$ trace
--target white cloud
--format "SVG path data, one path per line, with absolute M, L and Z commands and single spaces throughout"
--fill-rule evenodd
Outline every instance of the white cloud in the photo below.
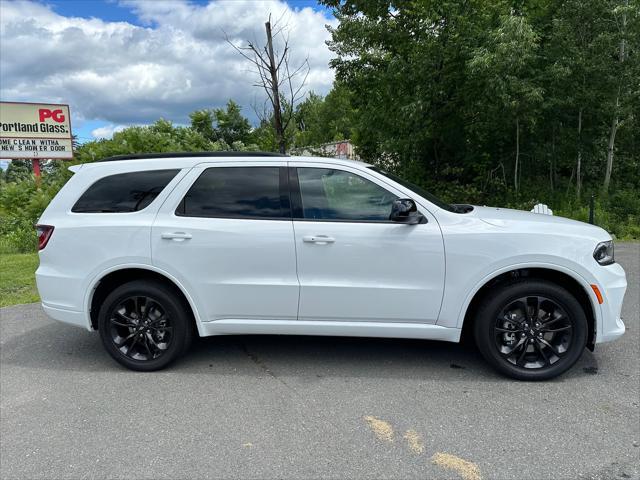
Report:
M 225 34 L 235 42 L 264 38 L 264 23 L 271 12 L 273 18 L 281 17 L 288 23 L 292 50 L 292 64 L 297 65 L 308 55 L 311 69 L 307 89 L 326 94 L 333 81 L 333 73 L 328 66 L 331 54 L 325 44 L 329 37 L 325 24 L 336 24 L 311 8 L 293 9 L 282 1 L 213 1 L 207 5 L 198 5 L 183 1 L 131 1 L 125 2 L 146 26 L 142 27 L 128 23 L 60 16 L 45 5 L 28 1 L 0 2 L 0 95 L 3 100 L 60 102 L 69 103 L 76 120 L 101 120 L 115 124 L 149 123 L 161 117 L 186 124 L 188 113 L 198 108 L 222 106 L 230 97 L 245 107 L 245 114 L 249 114 L 251 101 L 264 95 L 253 84 L 255 80 L 248 63 L 224 41 Z
M 96 139 L 111 139 L 114 133 L 124 130 L 127 127 L 124 125 L 119 125 L 109 124 L 92 130 L 91 133 L 92 137 Z

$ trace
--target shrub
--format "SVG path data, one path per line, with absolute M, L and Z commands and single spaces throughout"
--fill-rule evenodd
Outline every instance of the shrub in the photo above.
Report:
M 0 184 L 0 253 L 21 253 L 32 252 L 37 249 L 37 240 L 34 225 L 46 207 L 65 182 L 66 178 L 59 178 L 52 174 L 44 174 L 39 184 L 31 177 L 7 183 Z

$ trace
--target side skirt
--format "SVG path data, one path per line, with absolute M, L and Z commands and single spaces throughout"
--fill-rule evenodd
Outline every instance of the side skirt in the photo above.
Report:
M 461 329 L 444 327 L 433 324 L 399 323 L 356 322 L 316 321 L 276 320 L 223 319 L 200 324 L 204 336 L 222 335 L 263 334 L 296 335 L 340 336 L 363 337 L 399 338 L 410 338 L 460 342 Z

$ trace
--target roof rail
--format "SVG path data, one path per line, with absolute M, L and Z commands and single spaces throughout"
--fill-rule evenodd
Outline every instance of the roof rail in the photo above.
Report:
M 220 151 L 212 152 L 204 151 L 202 152 L 180 152 L 150 153 L 128 154 L 107 157 L 97 161 L 102 162 L 108 162 L 113 161 L 128 160 L 168 158 L 193 157 L 288 157 L 288 155 L 279 153 L 269 152 L 243 151 Z

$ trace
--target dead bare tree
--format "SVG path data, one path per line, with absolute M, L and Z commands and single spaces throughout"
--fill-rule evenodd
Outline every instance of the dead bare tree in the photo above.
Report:
M 280 152 L 285 154 L 287 145 L 285 133 L 293 117 L 295 104 L 302 99 L 304 95 L 303 90 L 307 80 L 309 72 L 308 55 L 297 68 L 291 68 L 290 61 L 291 48 L 286 23 L 282 24 L 282 17 L 272 24 L 270 15 L 265 25 L 266 39 L 265 45 L 259 45 L 257 41 L 249 41 L 244 45 L 235 45 L 225 33 L 225 40 L 241 55 L 253 65 L 257 80 L 253 85 L 260 87 L 265 91 L 271 108 L 273 119 L 273 124 Z M 274 40 L 281 40 L 281 48 L 274 47 Z

